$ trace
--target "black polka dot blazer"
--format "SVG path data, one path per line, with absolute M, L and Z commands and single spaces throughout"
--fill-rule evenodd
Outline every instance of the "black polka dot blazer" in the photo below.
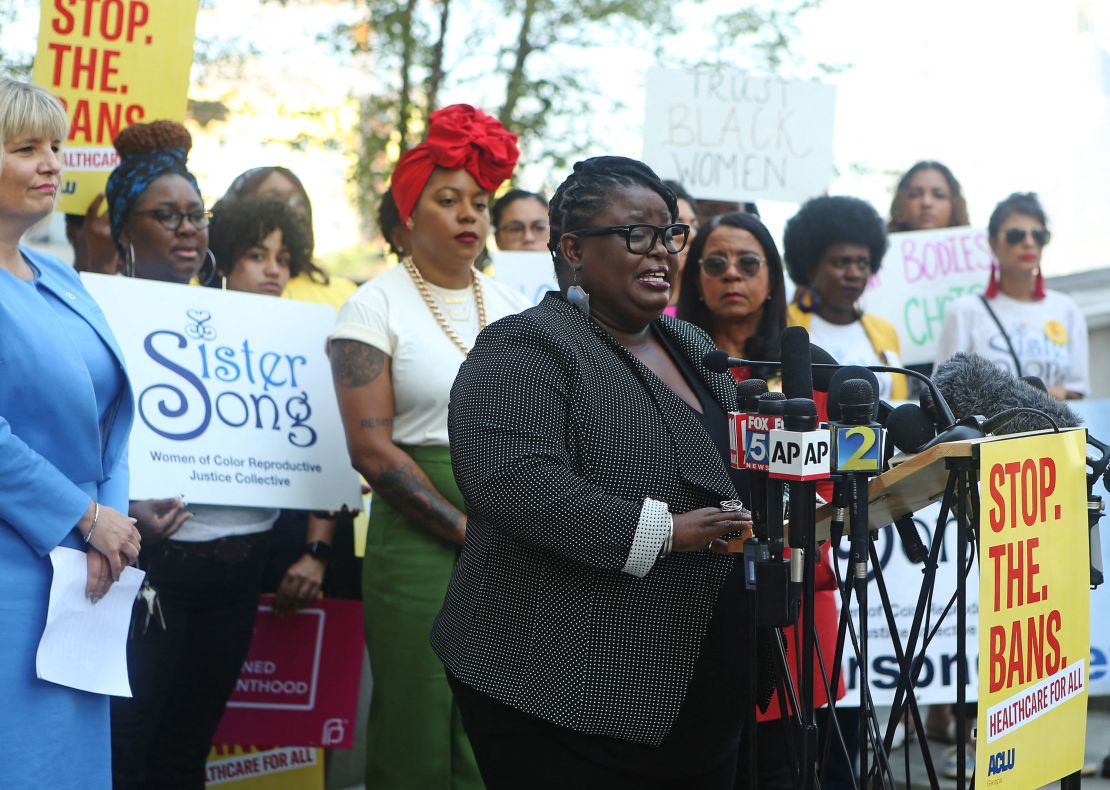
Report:
M 432 635 L 432 645 L 453 675 L 481 692 L 528 713 L 578 731 L 655 744 L 662 742 L 678 713 L 720 586 L 734 558 L 703 552 L 675 554 L 656 560 L 673 514 L 716 504 L 737 496 L 718 451 L 689 407 L 630 353 L 558 295 L 549 293 L 540 305 L 490 325 L 479 336 L 452 388 L 449 423 L 453 471 L 467 503 L 468 525 L 464 548 Z M 664 316 L 657 324 L 689 360 L 725 410 L 735 409 L 735 387 L 729 375 L 710 373 L 701 362 L 703 354 L 714 347 L 706 334 L 696 326 Z

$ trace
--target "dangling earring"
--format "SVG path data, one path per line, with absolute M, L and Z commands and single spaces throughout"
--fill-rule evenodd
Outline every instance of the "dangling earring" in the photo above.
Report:
M 410 232 L 414 229 L 414 222 L 411 216 L 405 220 L 405 225 L 406 229 Z
M 125 259 L 125 269 L 124 273 L 127 278 L 135 278 L 135 252 L 132 244 L 129 240 L 128 247 L 128 254 Z
M 997 262 L 992 260 L 990 278 L 988 284 L 983 294 L 985 298 L 992 299 L 998 295 L 1000 284 L 1000 277 L 999 266 Z
M 207 249 L 205 261 L 198 271 L 197 277 L 201 285 L 208 286 L 219 273 L 214 254 L 211 249 Z M 202 278 L 199 274 L 210 261 L 211 267 L 211 271 Z
M 815 313 L 820 306 L 820 297 L 818 292 L 810 286 L 800 286 L 796 289 L 795 302 L 803 313 Z
M 568 301 L 580 310 L 587 319 L 590 315 L 589 298 L 589 294 L 580 286 L 581 267 L 574 268 L 574 280 L 572 285 L 568 288 L 566 297 Z
M 227 278 L 222 273 L 220 276 L 220 284 L 221 282 L 220 289 L 226 291 L 227 289 Z

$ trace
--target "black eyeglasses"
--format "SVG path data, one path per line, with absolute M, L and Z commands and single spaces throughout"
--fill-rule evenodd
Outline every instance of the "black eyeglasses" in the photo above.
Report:
M 707 276 L 715 278 L 723 276 L 728 270 L 732 261 L 720 256 L 711 256 L 703 259 L 700 263 L 701 269 Z M 757 276 L 762 266 L 767 261 L 763 258 L 755 255 L 745 255 L 735 260 L 736 267 L 744 277 L 749 278 Z
M 200 209 L 187 212 L 182 212 L 175 208 L 159 207 L 154 209 L 133 211 L 134 215 L 148 214 L 166 230 L 177 232 L 186 217 L 195 229 L 200 230 L 206 228 L 212 215 L 211 211 Z
M 1044 246 L 1048 244 L 1051 239 L 1051 232 L 1046 229 L 1040 228 L 1028 230 L 1024 228 L 1013 227 L 1006 230 L 1004 237 L 1007 244 L 1013 246 L 1017 245 L 1023 242 L 1027 235 L 1031 233 L 1033 241 L 1039 246 Z
M 566 234 L 581 237 L 621 234 L 625 237 L 627 249 L 630 253 L 644 255 L 650 253 L 657 241 L 661 238 L 664 246 L 669 253 L 679 253 L 685 248 L 689 234 L 690 226 L 686 224 L 673 224 L 665 226 L 657 226 L 649 224 L 632 224 L 627 225 L 587 228 L 570 231 Z

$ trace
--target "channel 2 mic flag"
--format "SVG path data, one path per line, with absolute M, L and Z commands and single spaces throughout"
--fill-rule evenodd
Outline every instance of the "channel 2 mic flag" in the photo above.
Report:
M 882 448 L 882 429 L 877 425 L 853 425 L 833 424 L 832 429 L 833 446 L 831 454 L 835 472 L 861 472 L 878 474 L 881 470 L 883 453 Z

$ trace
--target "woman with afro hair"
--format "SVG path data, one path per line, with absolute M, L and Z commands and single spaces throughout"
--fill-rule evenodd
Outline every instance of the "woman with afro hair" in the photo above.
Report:
M 813 343 L 822 347 L 842 364 L 901 366 L 899 339 L 893 325 L 879 317 L 864 313 L 858 303 L 872 275 L 878 272 L 887 247 L 887 238 L 883 221 L 873 207 L 858 198 L 842 196 L 822 196 L 807 201 L 787 223 L 784 232 L 784 255 L 788 272 L 798 287 L 792 304 L 788 307 L 788 324 L 806 327 Z M 903 400 L 907 395 L 905 376 L 893 374 L 878 374 L 880 397 L 889 400 Z

